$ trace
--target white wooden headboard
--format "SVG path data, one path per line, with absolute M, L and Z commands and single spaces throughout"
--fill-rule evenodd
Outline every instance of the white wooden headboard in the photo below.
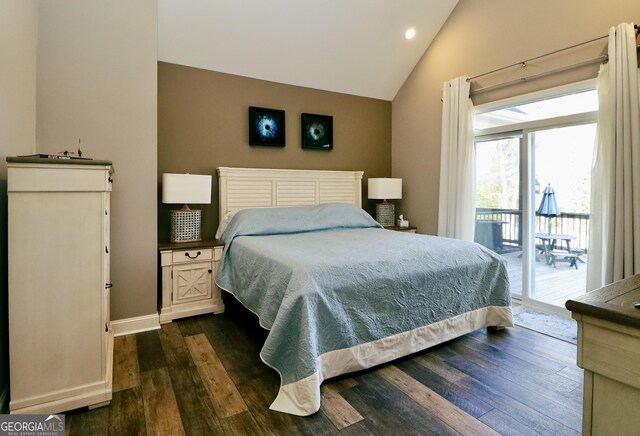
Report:
M 219 182 L 219 200 L 220 220 L 229 212 L 245 208 L 260 207 L 277 207 L 311 205 L 334 202 L 354 204 L 361 208 L 362 196 L 362 181 L 363 171 L 337 171 L 240 168 L 217 167 Z

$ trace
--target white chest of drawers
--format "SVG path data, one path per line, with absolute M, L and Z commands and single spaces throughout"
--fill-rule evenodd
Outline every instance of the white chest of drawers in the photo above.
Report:
M 100 405 L 111 401 L 113 340 L 109 317 L 110 284 L 110 221 L 111 163 L 107 161 L 70 161 L 30 158 L 7 158 L 9 298 L 10 413 L 56 413 L 80 407 Z

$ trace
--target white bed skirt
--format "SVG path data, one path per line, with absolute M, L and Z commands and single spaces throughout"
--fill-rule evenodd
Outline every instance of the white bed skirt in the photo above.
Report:
M 270 407 L 273 410 L 301 416 L 306 416 L 317 412 L 320 407 L 320 385 L 325 379 L 368 368 L 394 360 L 428 348 L 485 327 L 492 326 L 513 327 L 511 306 L 489 306 L 459 315 L 442 321 L 378 340 L 343 349 L 331 351 L 319 356 L 319 371 L 299 381 L 281 386 L 278 395 Z

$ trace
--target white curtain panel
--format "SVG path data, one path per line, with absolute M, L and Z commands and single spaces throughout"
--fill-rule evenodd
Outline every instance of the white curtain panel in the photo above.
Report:
M 623 23 L 609 30 L 608 50 L 609 62 L 601 67 L 598 78 L 599 111 L 597 139 L 592 170 L 590 234 L 587 273 L 587 289 L 592 290 L 640 272 L 640 97 L 638 64 L 636 46 L 636 34 L 633 24 Z
M 448 237 L 472 241 L 474 237 L 475 209 L 475 160 L 473 126 L 472 120 L 473 114 L 473 105 L 469 96 L 470 84 L 466 77 L 460 77 L 444 83 L 443 98 L 442 133 L 439 200 L 438 235 Z

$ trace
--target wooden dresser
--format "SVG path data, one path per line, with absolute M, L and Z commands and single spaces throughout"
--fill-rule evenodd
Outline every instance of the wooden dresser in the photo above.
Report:
M 111 162 L 91 160 L 64 160 L 45 158 L 9 158 L 7 162 L 8 220 L 8 264 L 9 334 L 11 413 L 40 413 L 51 414 L 81 407 L 105 404 L 112 399 L 113 334 L 110 325 L 110 222 Z
M 594 435 L 638 434 L 640 430 L 640 309 L 633 308 L 635 303 L 640 303 L 640 274 L 630 277 L 586 294 L 574 300 L 568 300 L 566 306 L 572 313 L 578 324 L 578 348 L 577 363 L 584 371 L 583 435 Z

